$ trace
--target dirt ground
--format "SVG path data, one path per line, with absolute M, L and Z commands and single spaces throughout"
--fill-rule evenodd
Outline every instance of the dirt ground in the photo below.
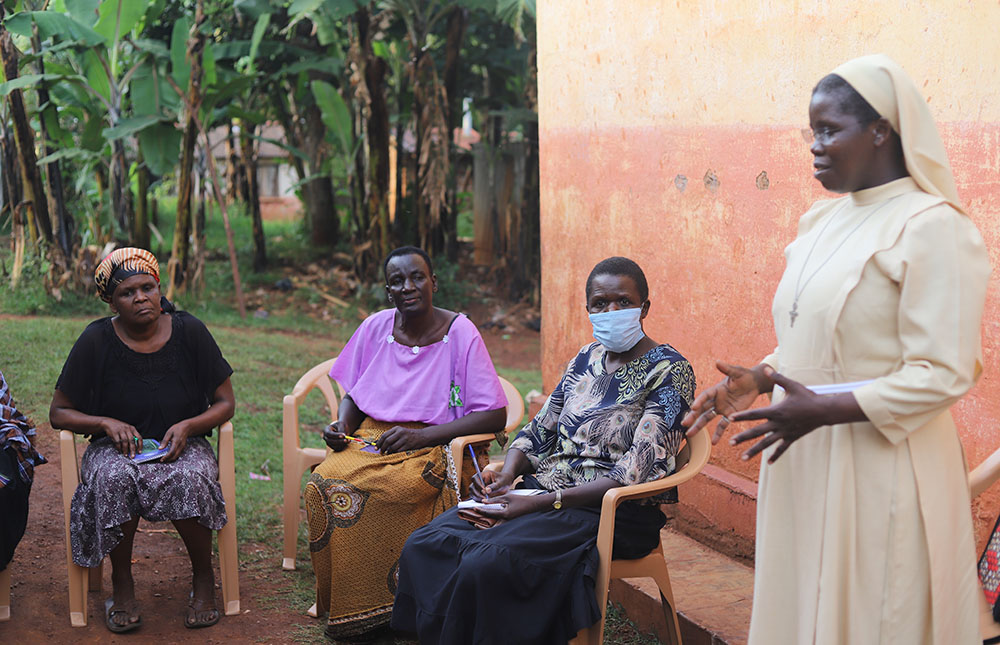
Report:
M 104 625 L 103 603 L 110 595 L 110 564 L 104 565 L 104 589 L 88 593 L 88 626 L 72 629 L 69 620 L 65 537 L 57 434 L 46 424 L 39 426 L 38 447 L 50 463 L 38 468 L 30 501 L 28 529 L 12 561 L 11 620 L 0 623 L 0 642 L 5 643 L 233 643 L 261 643 L 324 642 L 321 623 L 305 615 L 304 611 L 289 611 L 285 595 L 293 585 L 293 574 L 280 570 L 280 535 L 273 546 L 240 542 L 240 616 L 223 616 L 217 626 L 192 631 L 182 627 L 190 584 L 190 564 L 181 541 L 168 531 L 171 525 L 142 523 L 135 541 L 133 574 L 144 623 L 139 629 L 126 634 L 111 634 Z M 503 338 L 505 332 L 487 329 L 483 336 L 497 366 L 518 369 L 539 369 L 540 343 L 537 333 L 518 329 L 516 341 Z M 222 607 L 221 588 L 217 590 L 217 606 Z

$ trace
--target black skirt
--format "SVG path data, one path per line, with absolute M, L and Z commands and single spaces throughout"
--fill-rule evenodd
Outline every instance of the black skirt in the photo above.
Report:
M 0 471 L 10 480 L 8 484 L 0 488 L 0 571 L 4 570 L 13 557 L 14 551 L 25 531 L 28 514 L 28 498 L 32 486 L 21 480 L 18 474 L 18 462 L 13 453 L 13 449 L 0 449 Z
M 596 545 L 600 508 L 575 508 L 528 514 L 487 529 L 478 529 L 458 517 L 454 507 L 411 535 L 404 546 L 399 562 L 399 581 L 393 609 L 392 628 L 417 634 L 421 643 L 458 644 L 504 644 L 511 643 L 548 645 L 568 642 L 581 629 L 594 624 L 601 616 L 594 593 L 598 556 Z M 616 514 L 614 558 L 637 558 L 646 555 L 658 545 L 665 518 L 657 507 L 624 503 Z

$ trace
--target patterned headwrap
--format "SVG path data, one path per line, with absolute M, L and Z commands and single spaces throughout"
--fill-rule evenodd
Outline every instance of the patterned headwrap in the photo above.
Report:
M 18 468 L 17 476 L 26 483 L 31 483 L 35 466 L 46 463 L 46 459 L 35 450 L 30 439 L 37 432 L 29 420 L 17 410 L 2 372 L 0 372 L 0 450 L 12 449 Z M 10 482 L 4 475 L 0 473 L 0 488 L 7 486 Z
M 149 251 L 133 247 L 123 247 L 115 250 L 102 260 L 95 270 L 95 280 L 100 298 L 106 302 L 110 303 L 115 289 L 121 282 L 137 274 L 150 274 L 159 284 L 159 267 L 155 256 Z

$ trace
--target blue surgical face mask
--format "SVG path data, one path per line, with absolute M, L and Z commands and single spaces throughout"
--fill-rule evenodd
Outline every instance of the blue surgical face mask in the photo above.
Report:
M 593 328 L 593 337 L 609 351 L 616 353 L 626 352 L 636 345 L 644 336 L 640 319 L 643 310 L 641 306 L 598 313 L 589 315 Z

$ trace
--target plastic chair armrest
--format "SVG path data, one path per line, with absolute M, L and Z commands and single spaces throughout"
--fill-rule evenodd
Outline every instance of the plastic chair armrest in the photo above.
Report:
M 62 478 L 62 490 L 65 504 L 68 509 L 71 500 L 79 481 L 79 472 L 76 457 L 75 434 L 66 430 L 61 430 L 59 435 Z
M 496 439 L 496 434 L 474 434 L 472 435 L 465 435 L 457 437 L 451 440 L 450 445 L 453 452 L 457 450 L 465 449 L 465 447 L 472 444 L 487 443 Z
M 480 443 L 488 443 L 497 437 L 493 434 L 475 434 L 471 435 L 465 435 L 453 438 L 449 444 L 452 453 L 452 457 L 455 467 L 457 475 L 460 480 L 464 464 L 464 457 L 467 446 Z M 461 496 L 462 491 L 458 492 Z
M 218 453 L 219 475 L 220 484 L 225 491 L 228 486 L 231 491 L 235 491 L 235 460 L 234 447 L 233 424 L 228 420 L 218 428 L 219 433 L 218 440 Z
M 618 505 L 625 500 L 649 497 L 664 492 L 694 478 L 709 461 L 711 446 L 707 428 L 688 440 L 685 450 L 689 450 L 689 460 L 678 470 L 670 475 L 654 481 L 613 488 L 607 491 L 603 498 L 598 542 L 600 548 L 602 544 L 602 537 L 608 539 L 607 545 L 610 549 L 610 539 L 613 534 L 615 514 Z

